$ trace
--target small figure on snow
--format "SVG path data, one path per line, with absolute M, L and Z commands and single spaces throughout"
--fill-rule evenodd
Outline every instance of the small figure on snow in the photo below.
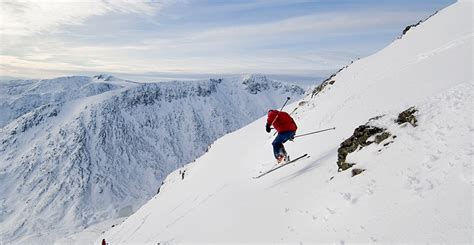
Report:
M 283 143 L 294 138 L 297 128 L 297 126 L 292 117 L 287 113 L 282 111 L 274 110 L 269 110 L 268 115 L 266 126 L 266 130 L 269 134 L 271 130 L 271 125 L 278 133 L 278 134 L 272 143 L 274 155 L 277 160 L 278 165 L 284 161 L 289 161 L 289 156 L 286 151 L 284 147 Z

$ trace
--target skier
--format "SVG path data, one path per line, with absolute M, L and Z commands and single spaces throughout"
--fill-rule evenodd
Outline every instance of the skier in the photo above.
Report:
M 290 161 L 289 156 L 286 151 L 283 144 L 284 143 L 289 140 L 292 140 L 295 135 L 297 128 L 297 126 L 292 117 L 287 113 L 282 111 L 274 110 L 269 110 L 267 120 L 266 126 L 266 130 L 269 134 L 271 130 L 271 125 L 275 128 L 278 133 L 277 137 L 275 139 L 272 143 L 273 147 L 274 156 L 277 160 L 278 165 L 283 161 Z

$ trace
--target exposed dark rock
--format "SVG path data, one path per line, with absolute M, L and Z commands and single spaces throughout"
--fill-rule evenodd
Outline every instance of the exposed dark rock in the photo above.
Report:
M 398 37 L 399 39 L 403 37 L 409 30 L 411 30 L 412 27 L 415 27 L 419 25 L 427 20 L 438 13 L 438 11 L 436 11 L 436 12 L 425 19 L 423 20 L 418 21 L 417 23 L 406 26 L 402 32 L 402 35 Z
M 391 138 L 391 140 L 382 144 L 385 147 L 392 143 L 394 143 L 393 139 L 397 138 L 397 136 L 393 135 L 384 128 L 368 125 L 369 123 L 377 120 L 383 117 L 384 115 L 379 116 L 375 117 L 369 119 L 368 123 L 361 125 L 355 129 L 353 135 L 341 143 L 338 152 L 338 159 L 337 163 L 340 172 L 348 169 L 355 165 L 355 163 L 346 162 L 347 155 L 351 153 L 359 150 L 375 142 L 375 143 L 380 144 L 389 138 Z M 398 125 L 409 123 L 414 127 L 418 126 L 417 125 L 417 120 L 414 114 L 418 111 L 415 107 L 411 107 L 406 110 L 400 113 L 395 121 Z M 353 169 L 352 172 L 353 176 L 354 176 L 366 170 L 364 169 Z M 374 136 L 373 141 L 368 139 Z M 382 152 L 382 149 L 379 149 L 378 152 Z
M 100 75 L 95 75 L 93 78 L 106 81 L 112 81 L 117 78 L 113 77 L 115 76 L 104 74 L 98 74 Z
M 380 115 L 369 119 L 368 121 L 371 122 L 371 121 L 375 121 L 385 116 L 386 115 Z
M 360 174 L 366 170 L 366 169 L 355 168 L 353 169 L 352 170 L 352 177 L 353 177 Z
M 298 104 L 298 106 L 303 106 L 308 103 L 307 102 L 307 101 L 300 101 Z
M 161 189 L 164 184 L 164 181 L 162 181 L 161 184 L 158 189 L 156 193 L 157 196 L 160 192 L 161 190 Z
M 262 77 L 259 82 L 259 80 L 252 76 L 242 82 L 242 84 L 246 86 L 246 90 L 250 92 L 248 93 L 255 94 L 270 89 L 270 84 L 269 80 L 265 77 Z
M 380 134 L 375 136 L 375 143 L 379 144 L 383 141 L 391 136 L 392 135 L 388 132 L 386 131 Z
M 396 122 L 400 125 L 405 123 L 409 123 L 414 127 L 418 126 L 417 125 L 417 120 L 414 114 L 418 111 L 417 110 L 415 107 L 411 107 L 406 110 L 400 113 L 395 121 Z
M 311 96 L 312 97 L 316 96 L 319 93 L 325 89 L 328 85 L 332 85 L 336 82 L 335 79 L 333 79 L 337 74 L 349 66 L 347 65 L 345 66 L 337 71 L 337 72 L 333 74 L 328 78 L 325 80 L 312 91 Z M 353 63 L 352 61 L 351 64 Z
M 352 136 L 341 143 L 340 147 L 338 150 L 338 159 L 337 163 L 340 171 L 343 171 L 348 169 L 354 165 L 353 163 L 347 163 L 346 158 L 348 154 L 353 152 L 360 148 L 362 148 L 373 143 L 373 141 L 367 141 L 370 137 L 376 134 L 382 133 L 385 129 L 367 125 L 362 125 L 356 128 Z
M 331 84 L 326 80 L 326 81 L 323 82 L 315 88 L 312 92 L 312 97 L 316 95 L 322 91 L 328 84 Z M 333 83 L 330 83 L 333 84 L 334 82 L 333 80 Z
M 406 28 L 402 31 L 402 35 L 405 35 L 412 27 L 416 27 L 417 26 L 421 23 L 422 23 L 421 19 L 418 23 L 409 25 L 405 27 Z

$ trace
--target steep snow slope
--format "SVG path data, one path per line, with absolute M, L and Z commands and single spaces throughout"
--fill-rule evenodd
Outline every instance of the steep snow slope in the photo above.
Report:
M 336 125 L 337 130 L 310 136 L 302 137 L 286 144 L 288 152 L 294 157 L 307 152 L 311 157 L 280 169 L 257 180 L 251 178 L 261 170 L 272 167 L 271 142 L 273 138 L 264 131 L 265 118 L 260 119 L 244 128 L 220 138 L 204 156 L 168 176 L 160 193 L 122 223 L 99 237 L 97 243 L 104 237 L 111 244 L 174 242 L 363 242 L 421 242 L 472 243 L 472 201 L 473 189 L 472 166 L 474 126 L 472 122 L 473 101 L 472 52 L 473 38 L 472 15 L 473 3 L 461 0 L 412 29 L 404 36 L 376 54 L 356 62 L 334 76 L 302 101 L 289 107 L 288 111 L 298 107 L 295 118 L 299 126 L 299 134 Z M 338 150 L 342 142 L 351 136 L 356 127 L 366 125 L 381 127 L 392 135 L 378 143 L 373 143 L 349 154 L 346 160 L 365 171 L 353 178 L 351 171 L 338 172 Z M 416 127 L 408 123 L 395 123 L 399 113 L 415 105 Z M 186 175 L 183 180 L 179 173 L 185 170 Z
M 52 99 L 9 123 L 0 130 L 0 185 L 4 187 L 0 191 L 0 235 L 3 241 L 23 241 L 27 243 L 49 243 L 70 233 L 79 231 L 92 224 L 110 219 L 129 215 L 157 192 L 165 176 L 204 153 L 212 142 L 222 135 L 237 129 L 263 115 L 271 107 L 277 107 L 287 96 L 300 97 L 304 91 L 296 86 L 270 80 L 263 76 L 251 76 L 235 79 L 212 79 L 204 81 L 184 82 L 177 81 L 168 83 L 120 85 L 120 89 L 115 89 L 102 93 L 90 93 L 85 96 L 77 96 L 73 92 L 90 83 L 90 79 L 80 78 L 78 84 L 70 87 L 52 79 L 47 84 L 52 89 L 59 85 L 64 86 L 58 93 L 67 93 L 59 100 Z M 18 96 L 27 99 L 34 89 L 29 89 Z M 111 83 L 114 79 L 102 76 L 94 77 Z M 45 94 L 40 101 L 53 97 Z

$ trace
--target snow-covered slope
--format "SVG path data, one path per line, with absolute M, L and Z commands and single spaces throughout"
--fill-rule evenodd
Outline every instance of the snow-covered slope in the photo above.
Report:
M 264 115 L 268 109 L 277 107 L 288 97 L 301 98 L 304 92 L 300 87 L 270 80 L 263 76 L 252 75 L 233 79 L 214 79 L 190 82 L 180 81 L 162 83 L 140 84 L 101 75 L 93 78 L 76 77 L 37 81 L 12 81 L 3 91 L 17 100 L 2 108 L 11 112 L 5 121 L 11 121 L 0 130 L 0 236 L 2 241 L 33 243 L 43 242 L 47 243 L 98 222 L 128 215 L 157 193 L 163 179 L 171 172 L 205 153 L 211 143 L 226 133 L 233 131 Z
M 473 100 L 473 74 L 472 51 L 473 40 L 472 13 L 473 5 L 471 1 L 459 1 L 415 27 L 382 51 L 354 63 L 334 76 L 300 102 L 292 104 L 287 110 L 298 108 L 294 117 L 299 127 L 298 134 L 335 126 L 336 130 L 299 138 L 286 144 L 287 150 L 293 157 L 306 153 L 312 157 L 284 167 L 259 179 L 252 179 L 261 170 L 270 168 L 273 164 L 271 149 L 272 136 L 264 131 L 265 118 L 260 119 L 246 127 L 220 138 L 204 156 L 168 176 L 160 193 L 122 223 L 99 237 L 97 242 L 104 238 L 111 244 L 182 242 L 345 242 L 409 242 L 472 243 L 473 180 L 472 175 L 473 138 L 474 126 L 472 122 Z M 356 165 L 339 173 L 338 159 L 353 138 L 359 139 L 362 146 L 356 146 L 355 152 L 349 152 L 344 161 Z M 365 128 L 383 130 L 363 140 L 359 130 Z M 414 106 L 413 114 L 407 113 L 408 123 L 398 120 L 400 113 Z M 185 179 L 179 174 L 185 170 Z M 376 139 L 379 143 L 368 144 Z
M 103 93 L 112 90 L 132 86 L 133 82 L 121 80 L 112 76 L 102 75 L 98 75 L 92 78 L 78 76 L 41 80 L 14 80 L 0 84 L 0 127 L 4 126 L 13 120 L 30 111 L 43 105 L 54 103 L 59 103 Z

